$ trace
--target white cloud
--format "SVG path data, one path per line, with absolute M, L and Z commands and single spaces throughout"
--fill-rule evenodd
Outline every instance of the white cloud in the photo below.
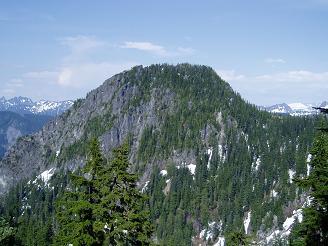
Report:
M 60 72 L 58 76 L 58 84 L 65 86 L 67 86 L 71 84 L 72 84 L 72 69 L 68 68 L 63 68 Z
M 5 95 L 17 94 L 29 96 L 35 99 L 40 98 L 51 99 L 49 98 L 63 99 L 80 97 L 92 89 L 96 88 L 106 79 L 123 70 L 129 69 L 139 63 L 132 61 L 114 61 L 109 57 L 104 57 L 104 54 L 109 54 L 107 48 L 116 48 L 134 49 L 150 53 L 162 57 L 174 58 L 178 56 L 182 57 L 191 55 L 196 51 L 189 47 L 176 47 L 169 50 L 163 46 L 149 42 L 125 42 L 120 46 L 116 46 L 92 36 L 78 35 L 57 39 L 59 44 L 67 48 L 67 54 L 59 60 L 57 66 L 46 70 L 34 71 L 26 72 L 16 79 L 11 80 L 8 85 L 4 84 L 0 88 Z M 101 56 L 97 55 L 101 52 Z
M 104 46 L 106 43 L 94 37 L 90 36 L 89 36 L 77 35 L 79 36 L 61 38 L 60 41 L 61 44 L 64 45 L 68 46 L 71 50 L 71 52 L 76 53 L 81 53 L 97 48 Z
M 91 36 L 83 36 L 81 35 L 73 37 L 67 37 L 60 40 L 62 44 L 68 46 L 71 51 L 67 56 L 63 58 L 62 63 L 56 76 L 56 81 L 60 86 L 67 87 L 84 88 L 93 89 L 106 79 L 113 75 L 133 66 L 137 64 L 132 62 L 119 63 L 104 61 L 94 62 L 89 55 L 96 50 L 108 46 L 108 43 Z
M 14 89 L 6 88 L 1 90 L 2 94 L 4 94 L 6 96 L 11 96 L 15 94 L 16 92 Z
M 78 36 L 59 39 L 59 43 L 68 47 L 69 51 L 66 56 L 61 59 L 57 67 L 52 70 L 34 71 L 23 73 L 20 78 L 12 79 L 7 85 L 0 89 L 5 90 L 3 93 L 9 96 L 16 93 L 27 95 L 27 94 L 48 99 L 55 96 L 56 97 L 64 98 L 71 97 L 72 100 L 76 97 L 80 97 L 98 86 L 106 79 L 123 70 L 128 69 L 138 64 L 134 62 L 109 62 L 108 60 L 100 61 L 94 61 L 91 56 L 97 51 L 105 48 L 109 44 L 94 37 L 78 35 Z M 24 82 L 29 85 L 25 90 L 17 87 L 21 84 L 22 86 Z M 38 87 L 38 91 L 34 89 Z
M 124 70 L 129 69 L 133 66 L 137 65 L 136 63 L 130 62 L 118 64 L 107 62 L 93 63 L 95 62 L 88 62 L 90 63 L 74 64 L 68 66 L 62 67 L 58 75 L 58 79 L 57 81 L 59 85 L 66 87 L 85 88 L 89 90 L 93 89 L 100 84 L 106 79 L 112 76 L 117 73 L 121 72 Z
M 125 41 L 124 44 L 119 47 L 129 49 L 135 49 L 152 53 L 158 55 L 162 56 L 166 56 L 169 54 L 167 50 L 162 46 L 154 44 L 150 42 L 135 42 Z
M 264 60 L 266 61 L 264 62 L 272 64 L 276 63 L 280 63 L 283 64 L 287 62 L 283 59 L 281 58 L 268 58 Z
M 216 70 L 218 74 L 232 86 L 232 88 L 238 92 L 249 101 L 261 105 L 270 105 L 284 102 L 288 103 L 301 101 L 305 103 L 308 102 L 318 102 L 327 100 L 328 88 L 328 72 L 316 72 L 304 70 L 295 70 L 277 73 L 271 73 L 259 75 L 244 75 L 240 74 L 234 70 Z
M 4 94 L 6 96 L 13 96 L 17 91 L 23 87 L 24 87 L 24 83 L 22 79 L 18 78 L 13 78 L 15 79 L 12 79 L 8 82 L 4 84 L 4 87 L 0 89 L 2 94 Z
M 245 75 L 239 74 L 234 70 L 223 70 L 217 69 L 216 71 L 219 76 L 223 79 L 228 82 L 231 81 L 238 81 L 242 80 L 246 78 Z
M 193 48 L 187 47 L 178 47 L 177 50 L 177 55 L 191 55 L 195 53 L 195 50 Z
M 38 81 L 42 83 L 54 83 L 59 85 L 63 87 L 70 87 L 81 88 L 86 86 L 93 90 L 92 85 L 98 85 L 106 79 L 113 75 L 131 67 L 137 65 L 137 63 L 130 62 L 126 63 L 118 64 L 106 62 L 84 62 L 80 63 L 75 63 L 62 65 L 62 67 L 57 71 L 52 72 L 48 71 L 30 72 L 23 75 L 23 78 L 33 80 L 34 82 Z M 18 80 L 22 81 L 21 79 Z
M 129 49 L 134 49 L 147 52 L 156 55 L 164 57 L 173 57 L 191 55 L 195 52 L 195 50 L 189 47 L 179 47 L 174 50 L 168 50 L 163 46 L 149 42 L 133 42 L 127 41 L 122 45 L 121 44 L 120 48 Z
M 15 87 L 15 88 L 19 87 L 23 87 L 24 85 L 24 84 L 23 80 L 18 78 L 13 78 L 15 79 L 12 79 L 7 83 L 6 84 L 7 87 Z
M 303 70 L 297 70 L 293 71 L 290 71 L 281 73 L 269 74 L 260 75 L 255 77 L 256 80 L 262 81 L 291 82 L 327 82 L 328 84 L 328 72 L 314 72 Z
M 51 80 L 53 80 L 58 76 L 58 72 L 52 71 L 31 71 L 33 72 L 28 72 L 24 74 L 23 75 L 24 78 L 31 79 Z
M 248 81 L 253 81 L 270 82 L 274 83 L 281 82 L 292 82 L 296 83 L 301 82 L 307 82 L 311 83 L 318 82 L 322 82 L 320 83 L 327 82 L 328 85 L 328 72 L 315 72 L 304 70 L 295 70 L 284 72 L 268 74 L 264 74 L 260 75 L 250 76 L 237 73 L 235 70 L 223 70 L 217 69 L 216 71 L 218 75 L 228 82 L 231 81 L 241 81 L 239 80 Z

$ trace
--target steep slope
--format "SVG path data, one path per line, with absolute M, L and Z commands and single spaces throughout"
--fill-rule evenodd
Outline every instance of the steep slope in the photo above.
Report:
M 222 241 L 225 234 L 234 230 L 241 230 L 261 240 L 266 240 L 266 235 L 283 228 L 284 222 L 301 205 L 302 191 L 297 189 L 291 178 L 307 173 L 306 160 L 313 136 L 314 118 L 282 116 L 270 114 L 259 110 L 254 106 L 247 103 L 209 67 L 182 64 L 175 66 L 165 65 L 139 66 L 114 76 L 106 81 L 98 88 L 88 93 L 85 99 L 76 101 L 72 107 L 62 115 L 49 123 L 37 133 L 20 139 L 9 151 L 0 164 L 0 192 L 8 191 L 9 187 L 42 172 L 48 174 L 58 172 L 65 174 L 66 170 L 74 170 L 84 164 L 87 141 L 93 136 L 100 137 L 103 151 L 108 157 L 113 147 L 128 141 L 131 147 L 132 170 L 140 173 L 140 188 L 149 194 L 152 220 L 156 225 L 156 237 L 160 243 L 174 245 L 186 245 Z
M 2 158 L 6 150 L 15 143 L 16 139 L 21 136 L 30 134 L 37 131 L 46 123 L 52 118 L 51 116 L 39 115 L 31 115 L 26 114 L 24 115 L 20 115 L 16 113 L 5 111 L 0 111 L 0 158 Z

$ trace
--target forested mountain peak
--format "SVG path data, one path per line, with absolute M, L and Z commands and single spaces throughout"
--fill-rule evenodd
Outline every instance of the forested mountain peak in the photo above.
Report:
M 295 221 L 293 212 L 304 204 L 304 192 L 296 188 L 292 177 L 308 175 L 306 162 L 312 140 L 315 118 L 274 115 L 257 109 L 257 107 L 246 102 L 224 81 L 210 67 L 186 64 L 172 65 L 163 64 L 145 67 L 138 66 L 118 74 L 107 80 L 98 88 L 88 93 L 85 99 L 78 99 L 69 110 L 50 122 L 34 135 L 22 138 L 8 151 L 6 156 L 0 163 L 0 192 L 8 191 L 11 186 L 19 183 L 23 185 L 34 176 L 45 173 L 54 175 L 51 180 L 48 175 L 45 190 L 59 184 L 58 173 L 64 174 L 68 171 L 74 171 L 85 164 L 86 145 L 91 138 L 96 137 L 100 140 L 103 153 L 107 156 L 111 156 L 111 150 L 126 141 L 130 147 L 130 170 L 139 173 L 139 186 L 142 191 L 149 194 L 151 215 L 156 228 L 156 237 L 159 242 L 167 242 L 171 245 L 184 245 L 222 242 L 230 231 L 241 231 L 251 236 L 255 240 L 270 243 L 276 238 L 282 238 L 289 234 L 292 223 L 285 224 L 287 219 Z

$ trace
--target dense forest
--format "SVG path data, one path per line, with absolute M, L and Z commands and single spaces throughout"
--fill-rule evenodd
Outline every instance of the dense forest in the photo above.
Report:
M 291 228 L 285 233 L 284 222 L 304 205 L 309 187 L 299 185 L 294 179 L 298 177 L 307 177 L 311 168 L 308 160 L 318 120 L 327 121 L 320 116 L 306 117 L 293 117 L 285 115 L 269 114 L 246 102 L 224 81 L 209 67 L 181 64 L 176 66 L 166 65 L 154 65 L 147 67 L 136 67 L 104 83 L 117 84 L 108 101 L 102 104 L 102 110 L 88 118 L 82 130 L 81 136 L 72 143 L 62 145 L 60 153 L 49 153 L 47 168 L 52 175 L 49 179 L 36 172 L 33 178 L 20 180 L 6 195 L 1 201 L 1 215 L 5 220 L 1 221 L 7 228 L 8 240 L 23 245 L 49 245 L 54 239 L 57 232 L 58 219 L 55 215 L 57 201 L 73 183 L 71 172 L 80 173 L 82 167 L 72 170 L 67 168 L 69 161 L 84 157 L 91 139 L 97 138 L 106 145 L 106 134 L 119 131 L 121 121 L 126 115 L 132 118 L 146 105 L 152 105 L 151 110 L 135 118 L 142 117 L 152 120 L 144 121 L 137 135 L 134 131 L 135 126 L 124 129 L 125 135 L 120 136 L 121 142 L 126 142 L 131 147 L 129 173 L 137 173 L 139 177 L 138 188 L 149 198 L 144 205 L 150 209 L 150 220 L 154 228 L 153 241 L 161 245 L 188 245 L 200 243 L 211 245 L 224 237 L 227 243 L 238 236 L 252 242 L 286 244 Z M 72 108 L 62 116 L 64 122 L 76 112 L 81 112 L 88 101 L 97 100 L 96 91 L 89 94 L 86 99 L 76 101 Z M 112 149 L 102 148 L 105 158 L 112 158 Z M 282 232 L 269 242 L 266 240 L 273 230 Z M 115 111 L 115 100 L 122 102 L 123 106 Z M 109 176 L 112 170 L 106 169 Z

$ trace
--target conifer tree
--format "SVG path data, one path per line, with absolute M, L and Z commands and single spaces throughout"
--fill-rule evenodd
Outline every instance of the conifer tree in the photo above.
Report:
M 136 185 L 137 179 L 137 175 L 126 172 L 129 166 L 128 155 L 128 145 L 124 144 L 113 151 L 113 158 L 109 166 L 109 170 L 106 175 L 102 175 L 100 182 L 107 185 L 102 185 L 101 194 L 101 205 L 99 208 L 99 214 L 105 218 L 106 235 L 106 239 L 110 245 L 149 245 L 152 232 L 152 227 L 149 221 L 149 211 L 144 209 L 145 204 L 147 197 L 138 190 Z
M 249 237 L 244 233 L 240 231 L 233 231 L 227 235 L 227 239 L 226 244 L 229 246 L 229 245 L 240 246 L 244 246 L 251 245 L 251 241 L 250 237 Z
M 12 245 L 13 241 L 14 241 L 15 229 L 9 225 L 9 224 L 4 218 L 0 217 L 0 245 Z
M 57 217 L 59 225 L 59 230 L 55 238 L 55 245 L 65 245 L 69 244 L 78 245 L 149 245 L 152 231 L 150 223 L 148 220 L 148 212 L 143 209 L 146 197 L 139 192 L 136 186 L 137 176 L 126 172 L 129 166 L 128 157 L 128 146 L 124 145 L 118 148 L 113 151 L 114 158 L 107 165 L 101 154 L 98 140 L 92 140 L 87 163 L 81 172 L 81 175 L 72 175 L 72 186 L 57 203 Z
M 311 153 L 312 157 L 310 163 L 311 171 L 308 177 L 296 180 L 298 185 L 309 190 L 311 203 L 310 206 L 303 209 L 303 216 L 304 218 L 301 224 L 296 227 L 291 239 L 292 245 L 328 245 L 328 178 L 328 132 L 324 130 L 326 128 L 320 128 L 320 132 L 316 135 Z

